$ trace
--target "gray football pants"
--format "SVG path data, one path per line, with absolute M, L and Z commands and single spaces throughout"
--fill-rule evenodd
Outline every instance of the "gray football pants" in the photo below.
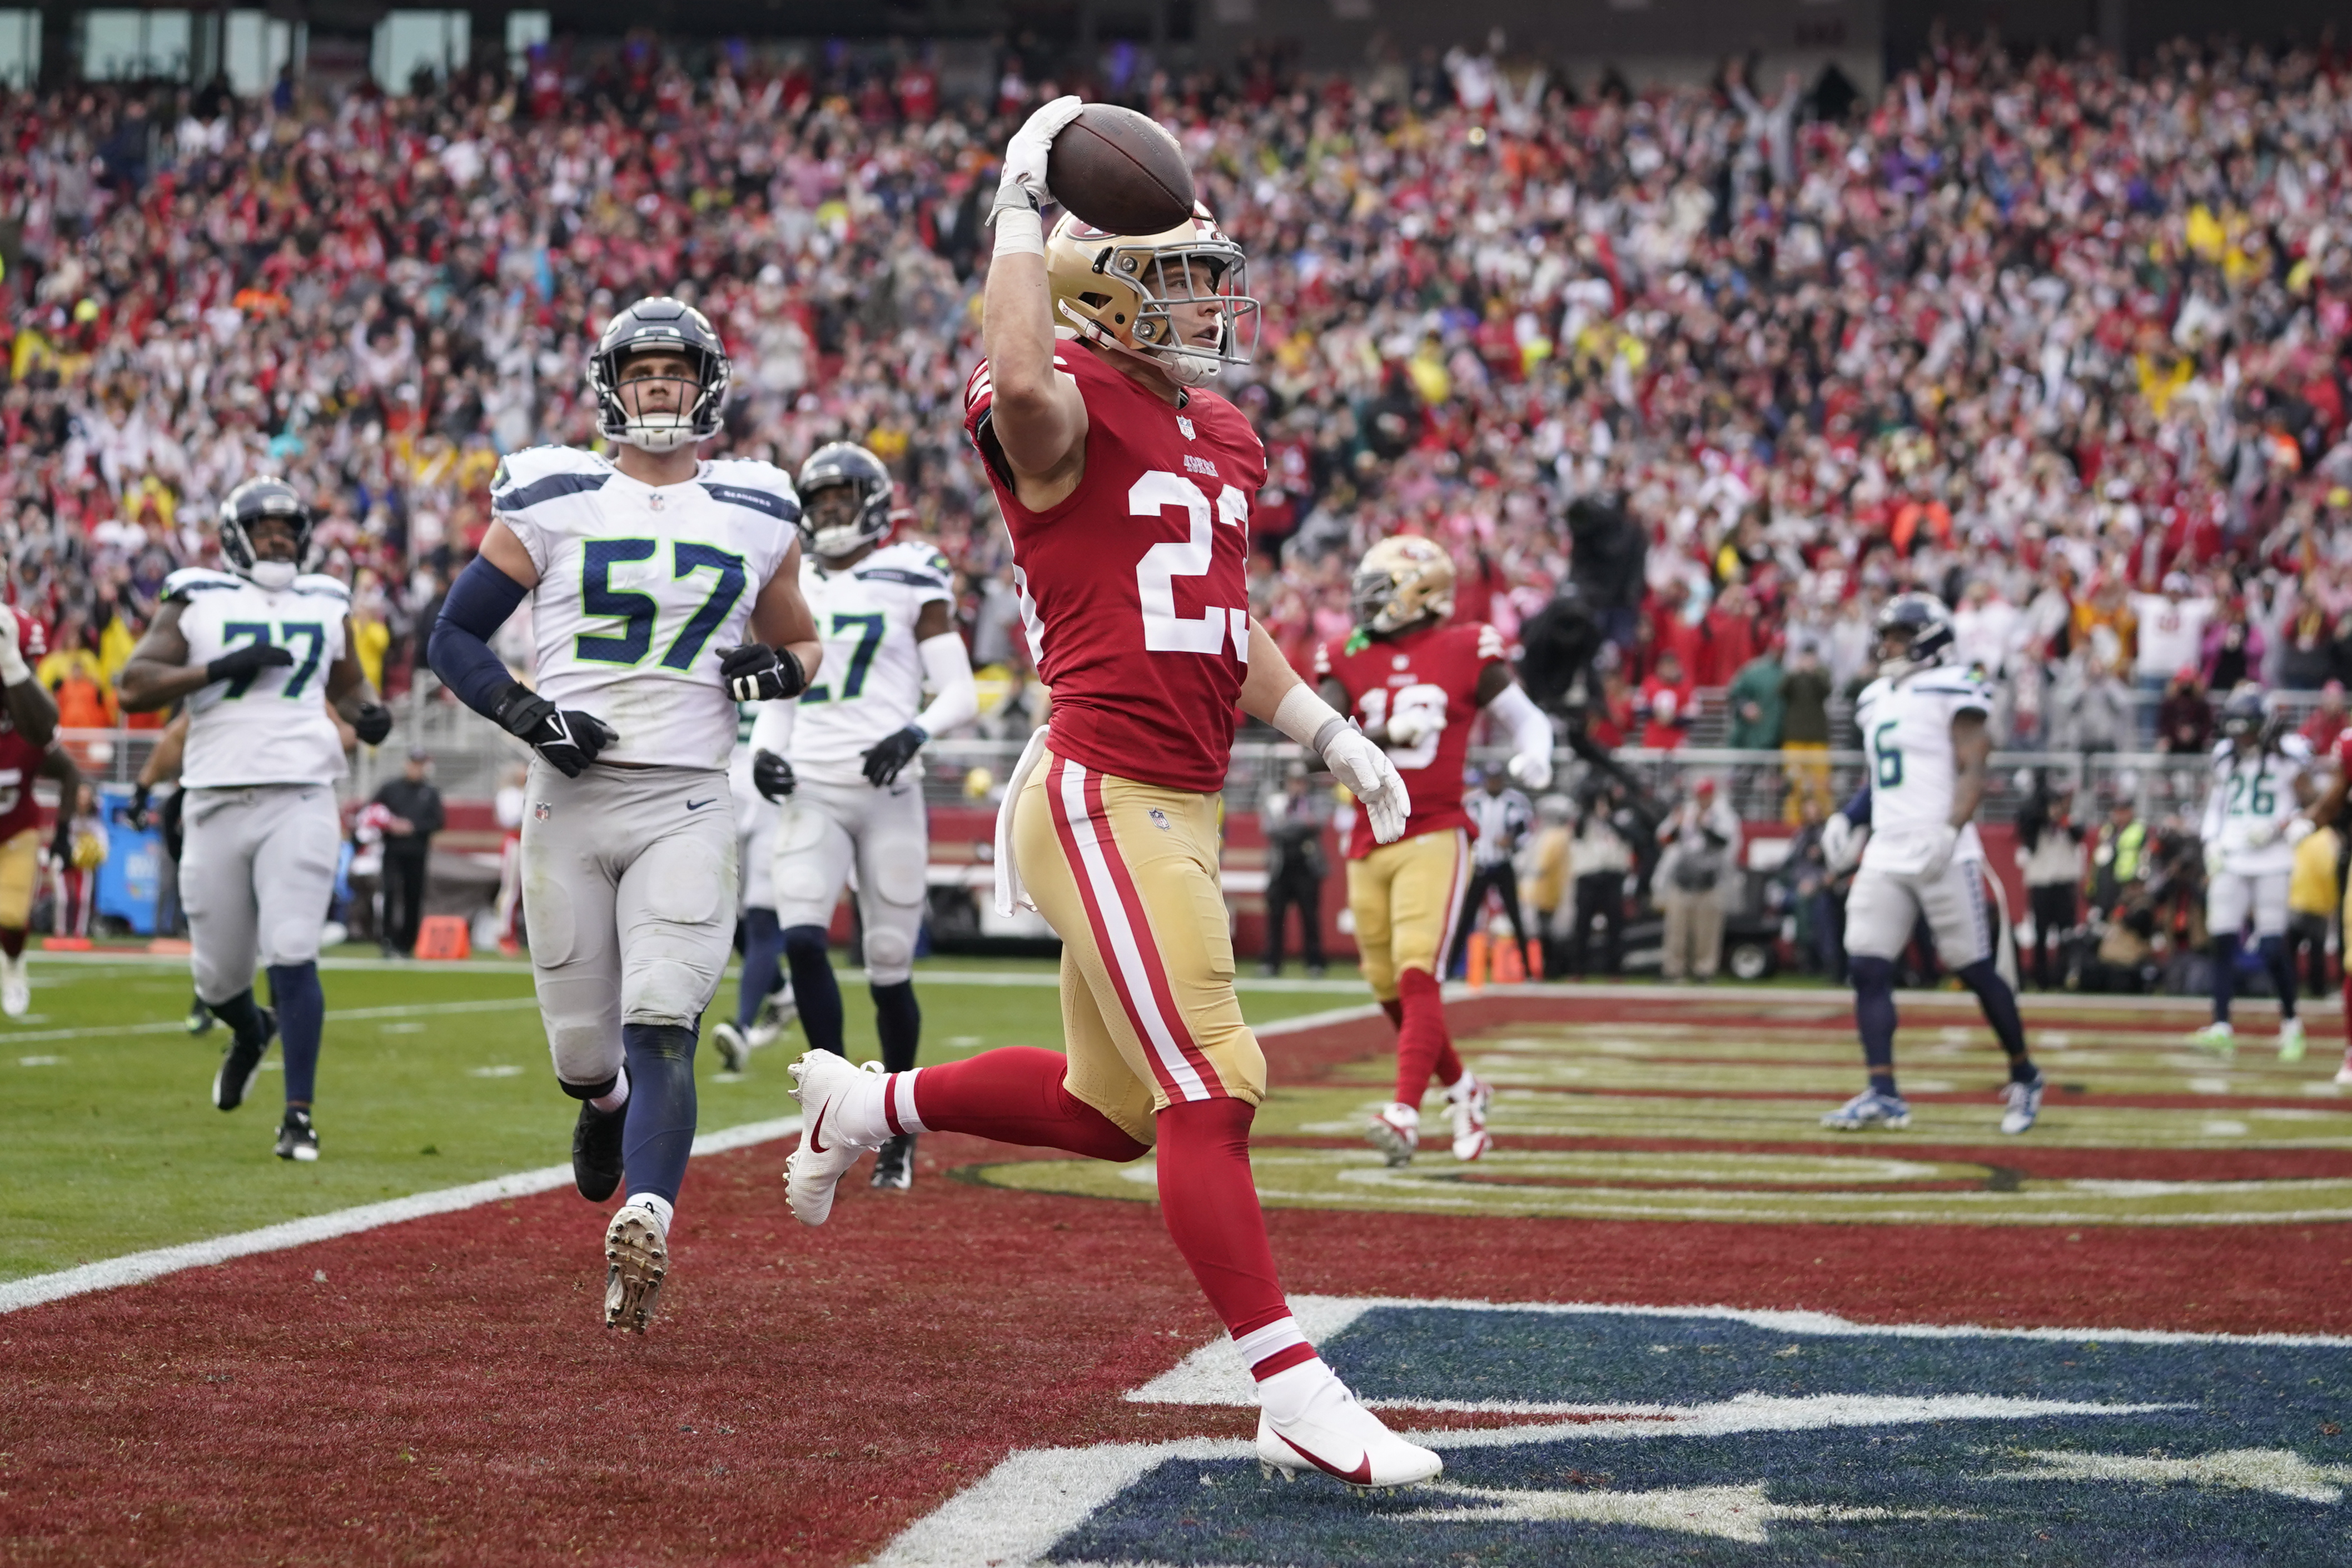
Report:
M 536 759 L 530 767 L 521 838 L 522 893 L 536 988 L 556 1074 L 569 1085 L 598 1084 L 614 1077 L 623 1063 L 623 1023 L 695 1027 L 716 991 L 731 948 L 737 887 L 736 825 L 726 774 L 718 769 L 593 766 L 576 780 Z
M 868 982 L 878 987 L 908 981 L 928 901 L 928 819 L 919 780 L 902 778 L 888 788 L 803 781 L 783 803 L 773 841 L 773 901 L 781 928 L 830 925 L 835 906 L 854 866 Z
M 196 992 L 207 1004 L 222 1004 L 252 988 L 256 967 L 315 962 L 331 899 L 341 840 L 341 820 L 332 788 L 323 783 L 192 789 L 184 810 L 184 844 L 179 870 L 182 901 L 191 927 L 193 973 Z

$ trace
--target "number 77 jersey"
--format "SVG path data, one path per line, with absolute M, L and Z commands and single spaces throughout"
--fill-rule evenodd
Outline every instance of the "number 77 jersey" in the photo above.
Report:
M 1171 405 L 1074 340 L 1060 340 L 1054 363 L 1076 381 L 1087 412 L 1084 476 L 1068 497 L 1038 512 L 1021 504 L 992 427 L 992 387 L 984 363 L 967 384 L 965 426 L 990 475 L 1013 548 L 1013 575 L 1029 653 L 1052 695 L 1051 745 L 1056 755 L 1116 777 L 1191 792 L 1215 792 L 1225 781 L 1249 643 L 1246 568 L 1250 510 L 1267 471 L 1263 446 L 1244 415 L 1222 396 L 1195 388 L 1180 406 Z
M 531 601 L 538 693 L 560 707 L 584 711 L 605 722 L 621 738 L 600 754 L 603 761 L 659 766 L 726 768 L 739 731 L 738 709 L 719 680 L 720 651 L 744 642 L 752 604 L 793 548 L 800 506 L 788 475 L 766 462 L 704 461 L 690 482 L 654 487 L 622 474 L 600 455 L 572 448 L 539 447 L 509 454 L 492 482 L 492 510 L 522 544 L 541 575 Z
M 347 772 L 340 736 L 324 702 L 323 689 L 331 668 L 342 654 L 350 594 L 341 582 L 323 575 L 300 574 L 285 590 L 270 591 L 231 572 L 185 568 L 166 578 L 163 598 L 182 607 L 179 626 L 189 651 L 188 664 L 201 666 L 228 652 L 254 644 L 285 647 L 294 663 L 263 669 L 248 677 L 205 685 L 185 701 L 190 725 L 181 781 L 187 789 L 332 782 Z

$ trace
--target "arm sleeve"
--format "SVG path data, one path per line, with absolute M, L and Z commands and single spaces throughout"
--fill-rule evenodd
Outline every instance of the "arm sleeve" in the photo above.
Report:
M 487 643 L 521 602 L 528 591 L 478 555 L 452 584 L 428 643 L 428 663 L 437 676 L 476 712 L 494 717 L 498 700 L 514 682 L 513 676 Z
M 765 751 L 788 758 L 798 704 L 792 700 L 759 704 L 749 743 L 754 751 Z
M 1516 681 L 1496 696 L 1487 708 L 1510 732 L 1516 756 L 1550 759 L 1554 738 L 1551 724 Z
M 1872 818 L 1872 794 L 1866 784 L 1840 809 L 1839 814 L 1845 816 L 1853 826 L 1859 828 L 1870 825 Z
M 917 646 L 927 678 L 938 694 L 914 722 L 929 736 L 937 736 L 971 722 L 978 714 L 977 690 L 967 651 L 960 635 L 950 631 L 921 641 Z

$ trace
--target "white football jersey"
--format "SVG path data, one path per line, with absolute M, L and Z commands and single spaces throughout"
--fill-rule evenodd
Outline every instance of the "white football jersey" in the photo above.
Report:
M 227 652 L 258 643 L 287 647 L 296 658 L 292 665 L 264 669 L 246 679 L 208 684 L 185 700 L 190 723 L 181 781 L 187 788 L 333 782 L 348 771 L 340 736 L 322 695 L 332 664 L 343 655 L 350 596 L 344 583 L 323 575 L 301 574 L 285 590 L 269 591 L 236 573 L 187 568 L 171 574 L 164 584 L 164 599 L 184 605 L 180 620 L 192 665 L 202 665 Z
M 1894 679 L 1881 678 L 1867 686 L 1856 702 L 1855 721 L 1862 733 L 1871 790 L 1871 835 L 1861 863 L 1865 867 L 1906 875 L 1922 870 L 1953 807 L 1957 768 L 1950 731 L 1955 716 L 1969 711 L 1990 714 L 1993 700 L 1990 686 L 1967 669 L 1931 665 Z M 1982 847 L 1973 822 L 1961 831 L 1954 859 L 1982 859 Z
M 2272 747 L 2242 754 L 2231 739 L 2221 740 L 2213 751 L 2211 787 L 2200 832 L 2205 844 L 2219 844 L 2225 858 L 2225 871 L 2255 876 L 2292 872 L 2295 850 L 2283 836 L 2285 824 L 2300 809 L 2294 783 L 2314 763 L 2312 749 L 2301 734 L 2282 734 Z
M 736 741 L 739 714 L 719 674 L 721 651 L 744 642 L 753 601 L 784 561 L 801 509 L 789 476 L 765 462 L 704 461 L 693 481 L 656 488 L 622 474 L 604 457 L 577 448 L 537 447 L 509 455 L 493 482 L 492 511 L 520 540 L 541 575 L 531 601 L 538 693 L 561 707 L 587 711 L 619 734 L 601 756 L 619 763 L 724 768 Z
M 818 678 L 800 698 L 787 754 L 797 774 L 819 781 L 841 784 L 864 783 L 863 753 L 913 721 L 921 710 L 923 674 L 915 632 L 924 604 L 952 599 L 950 567 L 934 546 L 912 540 L 885 545 L 845 570 L 827 571 L 813 559 L 803 558 L 801 587 L 816 622 L 824 650 Z M 899 775 L 909 779 L 922 776 L 919 754 Z

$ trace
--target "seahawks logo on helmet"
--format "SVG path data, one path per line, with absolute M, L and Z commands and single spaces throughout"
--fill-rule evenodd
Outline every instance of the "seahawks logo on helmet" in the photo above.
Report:
M 291 485 L 274 477 L 249 480 L 232 490 L 223 505 L 219 524 L 219 542 L 223 560 L 232 571 L 272 591 L 283 590 L 310 563 L 314 523 L 310 508 Z M 252 543 L 251 528 L 267 519 L 290 524 L 296 537 L 293 561 L 264 561 L 258 559 Z
M 1941 601 L 1929 594 L 1915 591 L 1898 595 L 1883 607 L 1874 621 L 1874 634 L 1882 665 L 1898 664 L 1908 669 L 1944 664 L 1954 644 L 1957 631 L 1951 615 Z
M 731 379 L 731 366 L 719 338 L 702 312 L 668 296 L 644 299 L 614 316 L 591 359 L 586 380 L 596 401 L 600 433 L 609 440 L 658 454 L 716 436 Z M 694 367 L 691 381 L 681 379 L 677 408 L 632 415 L 620 399 L 621 371 L 628 358 L 653 351 L 681 355 Z
M 885 465 L 870 451 L 854 444 L 837 441 L 821 447 L 805 460 L 794 480 L 803 507 L 798 525 L 807 547 L 822 559 L 835 561 L 883 538 L 890 530 L 895 485 Z

